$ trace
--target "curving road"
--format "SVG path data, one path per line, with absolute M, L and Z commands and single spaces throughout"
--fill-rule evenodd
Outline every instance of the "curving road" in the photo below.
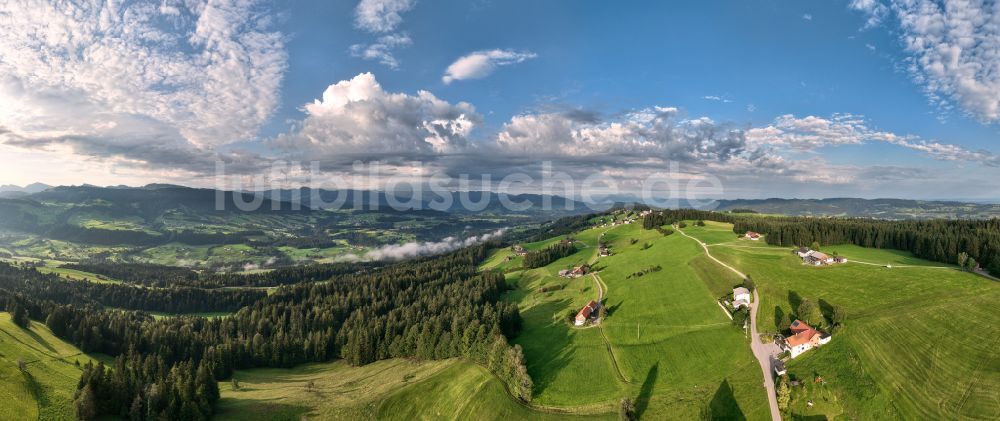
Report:
M 771 414 L 772 421 L 781 421 L 781 415 L 777 404 L 774 381 L 772 371 L 772 354 L 768 346 L 762 343 L 757 328 L 757 318 L 759 298 L 756 289 L 753 292 L 753 301 L 750 306 L 751 310 L 750 314 L 751 318 L 751 349 L 761 368 L 763 374 L 765 386 L 767 391 Z M 746 279 L 746 275 L 731 266 L 712 256 L 707 245 L 703 242 L 683 232 L 680 228 L 675 226 L 675 229 L 683 235 L 697 242 L 704 250 L 707 256 L 712 260 L 743 278 Z

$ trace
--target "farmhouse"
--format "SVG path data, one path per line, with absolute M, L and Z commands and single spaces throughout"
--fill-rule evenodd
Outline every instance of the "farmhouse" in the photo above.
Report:
M 751 231 L 747 231 L 745 235 L 746 238 L 755 241 L 759 240 L 761 236 L 759 233 Z
M 834 259 L 828 255 L 824 253 L 817 251 L 810 251 L 804 259 L 806 263 L 818 266 L 826 264 L 830 264 L 834 263 Z
M 565 269 L 558 271 L 558 275 L 561 277 L 569 277 L 570 273 L 570 270 L 566 269 Z
M 580 326 L 584 325 L 595 313 L 599 306 L 600 305 L 593 300 L 590 300 L 577 314 L 575 320 L 575 325 Z
M 803 353 L 813 348 L 828 343 L 832 337 L 827 333 L 817 330 L 800 320 L 796 320 L 789 326 L 793 336 L 786 338 L 784 347 L 790 354 L 792 359 Z
M 513 247 L 513 251 L 519 256 L 523 256 L 528 253 L 527 252 L 523 246 L 519 245 L 514 245 Z
M 741 307 L 749 307 L 750 301 L 750 291 L 746 288 L 742 287 L 738 287 L 733 289 L 733 304 L 734 309 Z
M 832 257 L 824 253 L 803 247 L 801 247 L 793 252 L 801 258 L 802 258 L 804 263 L 817 266 L 827 265 L 837 263 L 846 263 L 847 259 L 840 256 Z
M 605 257 L 613 255 L 612 254 L 612 253 L 608 247 L 603 246 L 600 249 L 600 253 L 598 254 L 602 257 Z
M 584 266 L 579 266 L 574 268 L 570 273 L 570 275 L 575 277 L 582 276 L 588 273 L 589 267 L 586 265 L 582 265 Z

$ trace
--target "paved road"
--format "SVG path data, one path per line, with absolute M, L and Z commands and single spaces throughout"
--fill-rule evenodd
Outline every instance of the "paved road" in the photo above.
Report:
M 777 403 L 773 378 L 772 363 L 773 354 L 775 346 L 772 344 L 763 344 L 760 339 L 760 336 L 757 330 L 757 318 L 759 298 L 756 289 L 753 292 L 753 301 L 751 304 L 751 348 L 755 357 L 758 361 L 762 371 L 768 396 L 772 421 L 781 421 L 781 415 Z M 729 265 L 712 256 L 707 245 L 703 242 L 686 234 L 678 226 L 677 231 L 686 237 L 696 241 L 704 250 L 707 256 L 714 261 L 745 279 L 746 275 Z

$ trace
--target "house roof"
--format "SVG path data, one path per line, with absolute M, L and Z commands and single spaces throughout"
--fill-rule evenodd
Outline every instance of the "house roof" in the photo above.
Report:
M 577 318 L 588 318 L 596 307 L 597 303 L 592 300 L 577 313 Z
M 745 294 L 749 295 L 750 291 L 746 288 L 742 287 L 738 287 L 733 289 L 733 293 L 734 297 L 738 295 Z
M 830 259 L 830 256 L 824 253 L 817 251 L 810 251 L 809 255 L 814 258 L 821 260 L 825 260 Z
M 810 342 L 814 337 L 818 335 L 822 338 L 825 337 L 826 333 L 822 333 L 802 321 L 797 319 L 791 324 L 790 329 L 794 334 L 786 339 L 789 346 L 793 347 Z
M 792 336 L 787 338 L 786 340 L 789 346 L 793 347 L 807 343 L 811 341 L 813 337 L 819 335 L 818 331 L 810 327 L 808 330 L 801 331 Z
M 796 333 L 807 330 L 812 329 L 813 328 L 803 321 L 796 319 L 791 323 L 790 328 L 792 332 Z

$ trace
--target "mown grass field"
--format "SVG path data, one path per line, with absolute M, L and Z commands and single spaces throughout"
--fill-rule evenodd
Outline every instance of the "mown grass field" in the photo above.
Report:
M 109 363 L 108 357 L 83 354 L 79 349 L 54 336 L 44 324 L 32 322 L 30 329 L 24 329 L 12 323 L 9 313 L 0 312 L 0 420 L 73 420 L 72 398 L 82 369 L 76 365 L 77 360 L 81 365 L 102 358 Z M 27 372 L 21 372 L 17 366 L 18 359 L 26 362 Z
M 385 420 L 413 420 L 417 419 L 450 420 L 501 420 L 567 418 L 564 414 L 549 414 L 522 406 L 509 397 L 500 381 L 483 368 L 459 359 L 440 361 L 418 362 L 400 359 L 376 362 L 362 367 L 352 367 L 341 361 L 321 364 L 309 364 L 291 369 L 258 369 L 237 371 L 234 377 L 239 381 L 240 389 L 234 389 L 231 382 L 220 382 L 221 397 L 215 420 L 246 420 L 257 419 L 298 421 L 302 419 Z M 611 419 L 606 417 L 587 417 L 591 419 Z
M 854 262 L 828 267 L 807 267 L 786 248 L 762 246 L 758 248 L 736 247 L 739 243 L 711 246 L 714 255 L 753 277 L 762 296 L 758 327 L 762 332 L 775 331 L 780 313 L 793 314 L 800 297 L 809 298 L 826 312 L 831 304 L 841 306 L 849 313 L 844 327 L 835 332 L 831 343 L 793 360 L 788 366 L 790 375 L 805 381 L 803 387 L 794 389 L 792 411 L 798 417 L 839 415 L 847 419 L 911 419 L 1000 420 L 1000 314 L 995 307 L 1000 295 L 1000 283 L 957 270 L 941 263 L 924 261 L 902 251 L 869 249 L 843 245 L 823 246 L 822 251 L 829 253 L 836 251 Z M 862 264 L 857 261 L 891 264 L 892 268 Z M 814 382 L 816 376 L 822 377 L 826 384 Z M 811 399 L 815 405 L 809 408 L 805 402 Z
M 644 230 L 637 224 L 589 229 L 575 235 L 581 250 L 545 267 L 508 273 L 508 280 L 518 287 L 506 297 L 520 305 L 525 327 L 514 342 L 524 347 L 529 372 L 535 383 L 534 405 L 584 413 L 597 411 L 613 415 L 621 398 L 628 397 L 636 401 L 639 414 L 648 419 L 696 419 L 706 414 L 723 419 L 767 419 L 766 396 L 762 393 L 759 367 L 749 351 L 748 340 L 729 320 L 715 302 L 717 295 L 710 285 L 733 285 L 733 276 L 703 280 L 701 276 L 718 275 L 717 270 L 699 271 L 692 266 L 702 253 L 695 243 L 678 235 L 665 237 L 653 230 Z M 600 328 L 573 328 L 566 319 L 599 293 L 591 275 L 569 280 L 557 276 L 558 270 L 592 261 L 607 289 L 605 296 L 609 315 Z M 484 267 L 515 268 L 515 260 L 503 261 L 509 251 L 497 251 Z M 614 252 L 614 256 L 597 258 L 597 244 L 602 233 Z M 662 269 L 639 276 L 629 275 L 657 265 Z M 545 242 L 524 245 L 530 250 L 550 243 Z M 586 385 L 586 393 L 581 393 L 580 385 Z M 541 292 L 542 286 L 553 290 Z
M 62 278 L 69 280 L 82 281 L 88 281 L 98 283 L 122 283 L 119 281 L 105 276 L 83 271 L 56 266 L 48 262 L 47 262 L 46 266 L 42 266 L 35 268 L 42 273 L 53 273 L 58 275 Z

